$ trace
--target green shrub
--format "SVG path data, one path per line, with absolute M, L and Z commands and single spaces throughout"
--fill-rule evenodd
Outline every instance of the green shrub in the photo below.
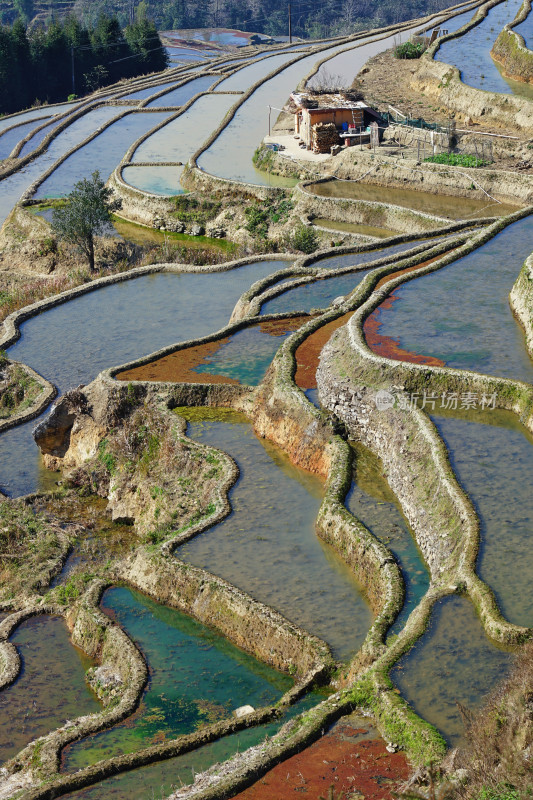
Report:
M 416 43 L 408 41 L 396 47 L 394 54 L 397 59 L 416 59 L 421 57 L 426 48 L 420 41 Z
M 302 225 L 300 228 L 296 229 L 292 236 L 291 243 L 294 249 L 298 250 L 306 254 L 309 254 L 313 252 L 317 249 L 319 242 L 319 238 L 316 232 L 313 228 L 304 226 Z
M 451 153 L 442 153 L 436 155 L 430 156 L 425 159 L 426 162 L 456 166 L 471 167 L 469 168 L 481 167 L 491 163 L 472 155 Z

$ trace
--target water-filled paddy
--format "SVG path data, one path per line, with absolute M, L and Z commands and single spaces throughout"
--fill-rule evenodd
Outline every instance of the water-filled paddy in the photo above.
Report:
M 38 122 L 30 121 L 13 128 L 0 135 L 0 159 L 6 159 L 10 154 L 16 145 L 30 133 L 34 129 L 45 123 L 49 117 L 48 117 Z
M 17 648 L 22 660 L 22 671 L 15 683 L 0 692 L 0 763 L 5 762 L 36 737 L 46 734 L 67 721 L 82 715 L 100 711 L 102 707 L 87 687 L 84 673 L 92 663 L 85 655 L 71 644 L 66 624 L 59 618 L 40 616 L 26 621 L 18 627 L 10 640 Z
M 234 91 L 236 90 L 245 91 L 265 75 L 273 71 L 295 57 L 292 53 L 283 53 L 262 58 L 258 61 L 240 69 L 234 74 L 221 82 L 217 88 L 220 91 Z
M 473 502 L 481 524 L 481 546 L 478 561 L 478 572 L 494 591 L 503 614 L 512 622 L 526 626 L 533 626 L 533 599 L 530 589 L 533 576 L 533 557 L 531 553 L 531 536 L 533 529 L 533 499 L 529 483 L 525 478 L 533 468 L 533 440 L 526 430 L 510 412 L 480 411 L 463 418 L 444 417 L 437 412 L 432 418 L 449 450 L 452 464 L 459 481 Z
M 383 476 L 381 461 L 361 444 L 352 443 L 355 457 L 354 480 L 345 502 L 348 509 L 359 520 L 381 541 L 391 550 L 397 559 L 404 579 L 406 596 L 402 610 L 390 631 L 397 632 L 402 629 L 408 617 L 429 587 L 429 574 L 415 542 L 414 537 L 394 495 Z
M 64 120 L 57 120 L 56 118 L 52 118 L 52 120 L 41 130 L 36 131 L 20 150 L 19 156 L 20 158 L 24 157 L 35 150 L 41 143 L 55 128 L 64 123 Z M 32 128 L 40 127 L 42 123 L 38 123 L 38 125 L 33 124 Z
M 66 771 L 74 771 L 103 758 L 135 751 L 143 747 L 193 731 L 202 726 L 230 716 L 235 708 L 247 704 L 256 708 L 272 704 L 293 684 L 291 679 L 254 659 L 208 628 L 174 609 L 167 608 L 144 596 L 127 588 L 113 588 L 104 593 L 102 609 L 116 620 L 141 650 L 150 669 L 150 678 L 139 708 L 130 718 L 112 728 L 93 735 L 71 746 L 63 761 Z
M 159 83 L 154 83 L 147 87 L 128 94 L 121 97 L 122 100 L 143 100 L 157 93 L 165 88 L 170 88 L 178 82 L 175 76 L 172 80 L 166 80 Z
M 279 74 L 264 83 L 238 110 L 232 120 L 217 139 L 200 157 L 198 164 L 209 173 L 224 178 L 259 184 L 265 183 L 253 168 L 252 157 L 257 145 L 268 132 L 268 105 L 282 108 L 290 93 L 318 61 L 330 53 L 334 54 L 346 45 L 338 45 L 320 53 L 311 55 L 286 68 Z M 369 57 L 392 45 L 394 36 L 379 42 L 363 44 L 360 48 L 352 50 L 352 79 Z M 271 59 L 261 62 L 264 75 L 271 71 L 268 64 Z
M 519 94 L 529 98 L 533 98 L 533 88 L 525 83 L 513 82 L 512 87 L 504 80 L 491 57 L 490 52 L 495 41 L 505 24 L 512 22 L 521 5 L 521 0 L 506 0 L 489 10 L 487 17 L 478 25 L 462 36 L 442 44 L 436 54 L 435 59 L 441 62 L 454 65 L 460 70 L 463 82 L 471 86 L 488 91 Z
M 524 21 L 518 25 L 513 28 L 514 31 L 522 36 L 524 40 L 526 48 L 530 49 L 533 43 L 533 16 L 530 12 Z
M 105 181 L 120 162 L 131 145 L 141 136 L 153 128 L 169 116 L 168 112 L 152 112 L 148 113 L 136 112 L 123 116 L 90 142 L 67 158 L 39 187 L 36 193 L 37 198 L 66 196 L 73 188 L 75 183 L 82 177 L 89 177 L 96 167 Z
M 204 771 L 214 764 L 225 761 L 236 753 L 258 744 L 267 737 L 274 735 L 287 720 L 317 704 L 323 697 L 314 692 L 306 696 L 287 711 L 280 720 L 267 724 L 244 730 L 211 743 L 189 753 L 115 776 L 86 789 L 66 795 L 64 800 L 145 800 L 157 797 L 165 797 L 173 790 L 192 783 L 196 774 Z
M 174 106 L 180 106 L 186 103 L 197 94 L 208 90 L 212 86 L 216 79 L 213 75 L 208 76 L 201 76 L 171 91 L 167 92 L 163 95 L 147 104 L 148 108 L 165 106 L 169 107 Z
M 284 320 L 262 322 L 243 329 L 224 339 L 180 350 L 161 357 L 145 365 L 119 373 L 115 378 L 126 381 L 141 380 L 170 381 L 200 383 L 237 383 L 255 386 L 262 380 L 276 352 L 286 338 L 299 327 L 307 321 L 308 317 L 297 317 Z
M 510 654 L 498 649 L 485 635 L 472 605 L 466 598 L 454 596 L 441 601 L 435 606 L 427 631 L 408 653 L 400 660 L 391 674 L 393 681 L 418 714 L 437 727 L 452 746 L 457 746 L 463 742 L 464 730 L 457 702 L 471 710 L 479 709 L 485 695 L 505 676 L 510 664 Z
M 260 309 L 262 314 L 282 313 L 296 310 L 309 311 L 314 308 L 323 308 L 329 305 L 336 297 L 351 292 L 373 268 L 330 278 L 319 280 L 290 289 L 265 302 Z M 328 257 L 313 262 L 312 266 L 324 269 L 337 269 L 369 263 L 404 252 L 417 246 L 420 242 L 414 241 L 368 251 Z
M 335 221 L 327 219 L 316 218 L 312 220 L 314 225 L 333 231 L 347 232 L 367 236 L 382 238 L 391 237 L 398 234 L 397 232 L 389 229 L 362 224 Z
M 533 219 L 528 217 L 508 227 L 482 247 L 449 266 L 428 275 L 406 282 L 394 291 L 392 303 L 388 302 L 377 311 L 380 324 L 380 334 L 398 340 L 401 347 L 413 352 L 438 358 L 449 366 L 533 382 L 533 365 L 526 350 L 522 330 L 515 320 L 509 306 L 508 296 L 522 264 L 533 248 Z
M 185 193 L 180 181 L 184 166 L 138 166 L 127 166 L 122 171 L 122 177 L 125 182 L 136 188 L 149 193 L 167 196 L 173 196 Z
M 262 305 L 261 314 L 271 314 L 291 311 L 292 310 L 305 311 L 309 312 L 313 309 L 326 307 L 336 298 L 350 293 L 363 279 L 371 270 L 368 269 L 335 277 L 323 279 L 287 290 L 283 293 L 269 300 Z
M 34 182 L 59 158 L 82 141 L 101 125 L 111 119 L 119 113 L 116 107 L 107 106 L 92 110 L 72 123 L 51 142 L 46 151 L 29 163 L 21 170 L 2 180 L 2 191 L 0 195 L 0 225 L 5 220 L 15 203 L 28 188 Z
M 240 477 L 230 492 L 231 516 L 176 550 L 178 557 L 220 575 L 261 601 L 271 605 L 291 620 L 327 641 L 338 657 L 346 658 L 353 654 L 361 644 L 371 623 L 372 615 L 350 571 L 331 548 L 317 538 L 314 527 L 323 492 L 322 483 L 316 477 L 293 466 L 283 452 L 266 440 L 260 440 L 254 435 L 249 423 L 227 414 L 218 416 L 199 409 L 198 413 L 206 417 L 190 424 L 188 434 L 195 440 L 221 449 L 230 454 L 239 466 Z
M 244 266 L 231 271 L 208 274 L 156 274 L 107 286 L 52 309 L 23 323 L 21 330 L 22 336 L 9 350 L 10 356 L 30 365 L 58 386 L 61 392 L 92 380 L 102 369 L 123 363 L 176 342 L 205 335 L 226 325 L 238 297 L 253 282 L 286 266 L 286 262 L 272 260 Z M 34 422 L 5 432 L 0 437 L 0 487 L 12 496 L 36 490 L 41 469 L 38 450 L 30 435 Z
M 170 38 L 204 42 L 214 42 L 221 45 L 228 46 L 241 46 L 249 44 L 249 38 L 254 34 L 251 32 L 245 32 L 233 29 L 209 28 L 204 28 L 200 29 L 182 29 L 166 32 Z
M 435 195 L 412 189 L 375 186 L 359 182 L 343 181 L 334 180 L 308 185 L 307 191 L 320 197 L 341 198 L 391 204 L 399 206 L 435 216 L 453 220 L 499 216 L 504 216 L 518 210 L 519 207 L 506 204 L 500 204 L 487 200 L 470 199 L 445 195 Z
M 134 162 L 181 162 L 186 163 L 190 157 L 208 137 L 211 131 L 216 128 L 232 105 L 236 102 L 237 98 L 232 95 L 224 95 L 212 94 L 200 97 L 184 114 L 172 121 L 156 132 L 141 144 L 135 152 L 133 158 Z
M 74 107 L 75 103 L 67 103 L 60 105 L 53 105 L 49 106 L 45 105 L 40 107 L 30 109 L 30 110 L 0 119 L 0 132 L 8 128 L 19 123 L 31 120 L 39 120 L 40 118 L 65 112 Z M 40 124 L 39 121 L 36 125 Z

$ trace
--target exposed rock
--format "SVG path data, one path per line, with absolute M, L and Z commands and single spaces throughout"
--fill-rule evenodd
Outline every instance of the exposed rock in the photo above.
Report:
M 239 707 L 233 711 L 233 715 L 237 718 L 240 718 L 249 714 L 253 713 L 255 710 L 253 706 L 249 705 L 244 705 Z

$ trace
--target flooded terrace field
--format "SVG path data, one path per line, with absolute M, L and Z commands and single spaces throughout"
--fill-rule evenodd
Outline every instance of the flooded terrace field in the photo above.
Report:
M 452 220 L 471 219 L 499 216 L 504 216 L 518 210 L 519 206 L 493 202 L 487 199 L 480 200 L 453 196 L 431 194 L 412 189 L 375 186 L 359 182 L 340 181 L 335 179 L 307 185 L 306 189 L 309 193 L 322 197 L 341 199 L 360 200 L 379 203 L 388 203 L 421 212 Z

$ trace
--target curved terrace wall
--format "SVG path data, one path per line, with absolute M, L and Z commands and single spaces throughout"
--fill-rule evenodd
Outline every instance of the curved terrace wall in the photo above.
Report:
M 398 284 L 439 268 L 464 255 L 491 237 L 519 215 L 494 224 L 451 254 L 428 266 L 390 280 L 383 289 L 374 290 L 382 269 L 368 276 L 356 291 L 357 309 L 346 326 L 338 331 L 324 350 L 317 377 L 321 399 L 349 427 L 350 431 L 378 453 L 386 466 L 389 482 L 400 500 L 432 572 L 432 582 L 451 592 L 464 586 L 477 608 L 487 632 L 495 639 L 505 642 L 517 642 L 531 632 L 503 620 L 490 589 L 474 573 L 479 537 L 479 524 L 470 503 L 458 485 L 447 458 L 446 450 L 435 429 L 423 413 L 405 403 L 398 408 L 377 409 L 375 396 L 379 390 L 394 391 L 401 400 L 404 392 L 478 391 L 497 395 L 496 405 L 520 413 L 526 411 L 531 430 L 532 386 L 458 370 L 391 361 L 372 352 L 364 340 L 363 325 L 366 318 Z M 442 520 L 446 520 L 446 530 L 442 530 Z
M 513 22 L 505 26 L 498 36 L 491 51 L 492 58 L 503 67 L 504 75 L 515 80 L 529 83 L 533 83 L 533 52 L 527 48 L 524 38 L 520 34 L 513 30 L 515 26 L 523 22 L 531 11 L 531 0 L 524 0 L 522 5 Z
M 515 127 L 527 134 L 533 133 L 533 102 L 525 98 L 512 95 L 494 93 L 471 87 L 462 82 L 459 68 L 435 61 L 434 57 L 443 42 L 460 37 L 484 19 L 489 11 L 500 0 L 490 0 L 481 7 L 472 20 L 457 31 L 438 39 L 420 59 L 418 67 L 411 81 L 412 88 L 466 117 L 470 117 L 475 122 L 502 128 Z

